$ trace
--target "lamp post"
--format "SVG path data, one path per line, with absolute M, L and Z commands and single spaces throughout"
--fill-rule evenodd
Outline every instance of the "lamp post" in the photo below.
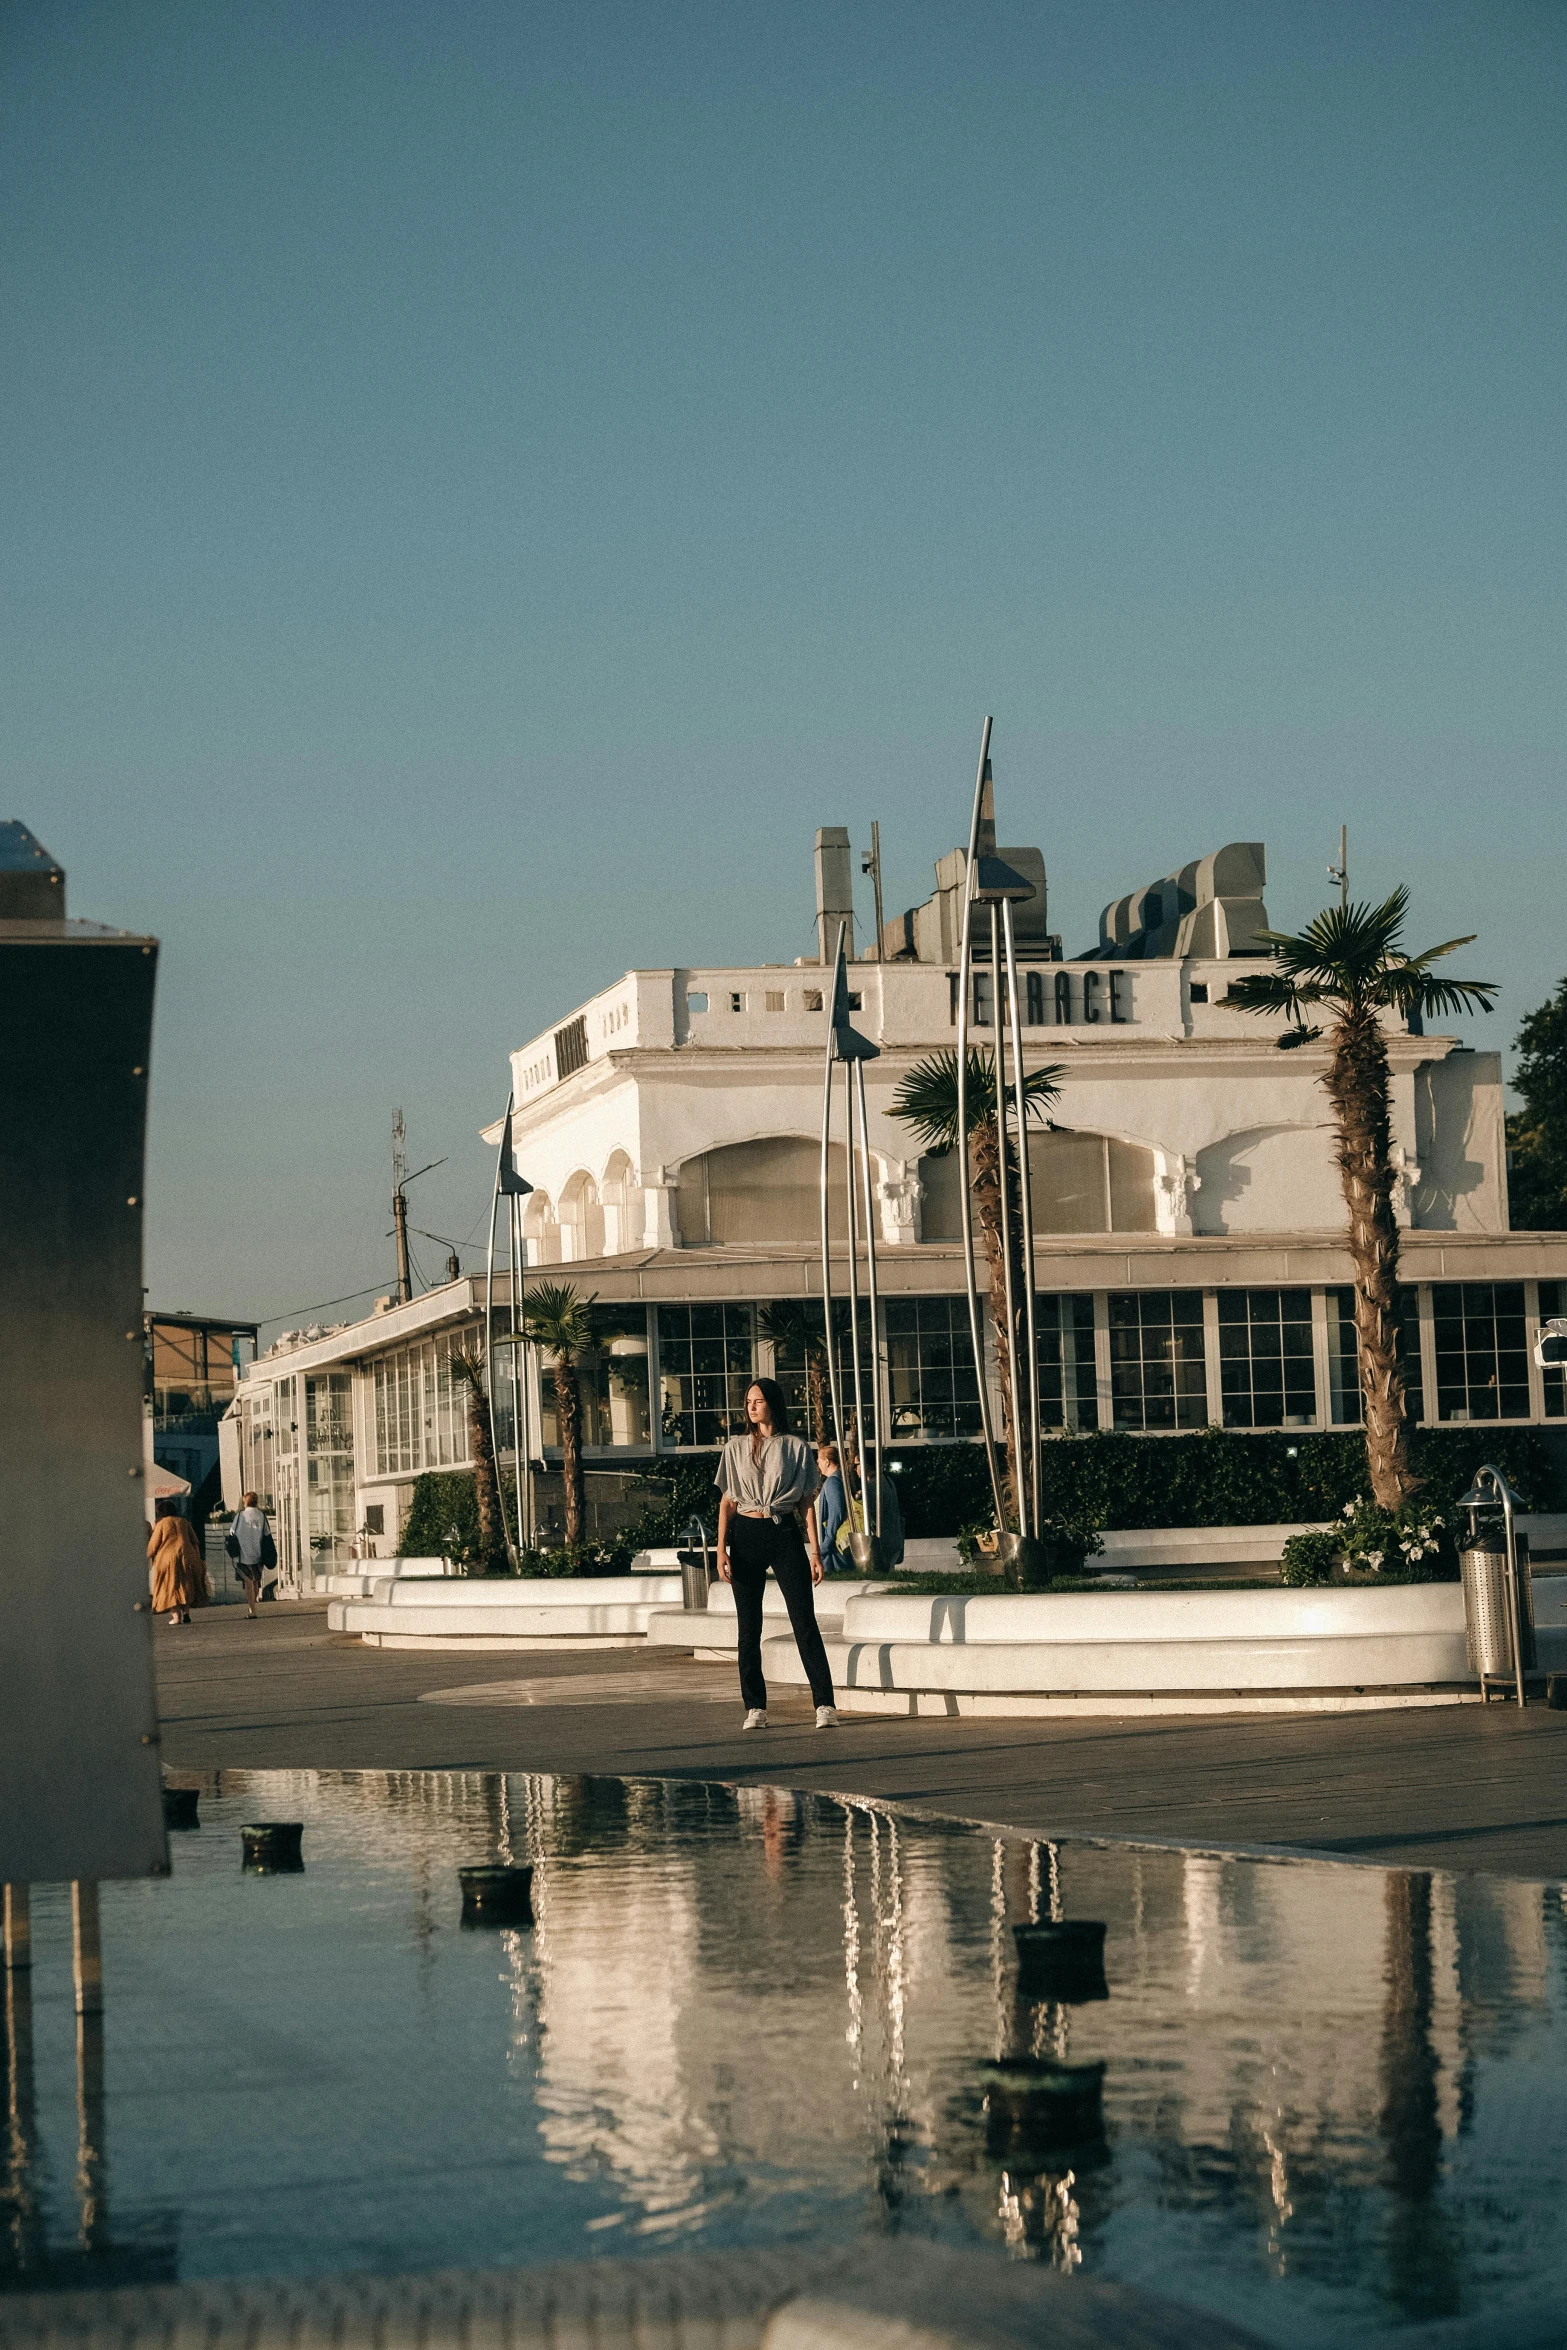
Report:
M 862 1572 L 876 1572 L 880 1564 L 882 1451 L 879 1386 L 879 1341 L 875 1219 L 863 1074 L 864 1062 L 879 1055 L 879 1049 L 851 1026 L 846 966 L 846 924 L 839 924 L 826 1038 L 820 1164 L 820 1221 L 824 1323 L 834 1440 L 838 1443 L 846 1500 L 850 1500 L 848 1449 L 833 1316 L 830 1221 L 830 1152 L 834 1071 L 843 1069 L 846 1170 L 847 1301 L 849 1308 L 855 1435 L 861 1454 L 860 1484 L 866 1527 L 850 1533 L 851 1555 Z M 856 1135 L 860 1153 L 871 1343 L 870 1414 L 866 1414 L 859 1339 L 859 1285 L 857 1260 Z
M 957 1068 L 957 1108 L 965 1277 L 983 1437 L 996 1513 L 999 1553 L 1007 1580 L 1017 1588 L 1037 1580 L 1042 1567 L 1040 1491 L 1041 1453 L 1031 1170 L 1027 1145 L 1026 1094 L 1017 981 L 1013 905 L 1031 899 L 1034 887 L 997 855 L 990 746 L 993 719 L 985 717 L 969 835 L 959 973 Z M 985 1370 L 981 1308 L 972 1226 L 968 1105 L 969 1022 L 974 985 L 975 908 L 984 908 L 988 918 L 994 1082 L 1007 1323 L 1006 1371 L 1014 1451 L 1017 1527 L 1012 1529 L 999 1468 Z M 1021 1213 L 1023 1316 L 1028 1359 L 1026 1395 L 1017 1360 L 1019 1332 L 1012 1243 L 1006 1045 L 1010 1033 L 1016 1120 L 1017 1173 Z

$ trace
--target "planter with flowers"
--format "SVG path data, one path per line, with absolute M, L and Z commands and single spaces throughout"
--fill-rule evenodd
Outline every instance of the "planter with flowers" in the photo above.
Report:
M 1365 1494 L 1345 1504 L 1338 1524 L 1330 1529 L 1291 1537 L 1281 1557 L 1281 1580 L 1288 1586 L 1415 1584 L 1459 1579 L 1453 1512 L 1417 1495 L 1396 1511 L 1385 1510 Z

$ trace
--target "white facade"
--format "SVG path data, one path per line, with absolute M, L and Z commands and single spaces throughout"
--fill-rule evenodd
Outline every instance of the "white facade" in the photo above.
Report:
M 1095 952 L 1063 962 L 1038 905 L 1021 931 L 1019 984 L 1026 1062 L 1059 1067 L 1060 1097 L 1034 1151 L 1043 1394 L 1057 1430 L 1344 1427 L 1360 1416 L 1343 1214 L 1320 1041 L 1281 1052 L 1283 1025 L 1228 1008 L 1234 943 L 1264 923 L 1261 845 L 1240 843 L 1108 908 Z M 535 1188 L 524 1206 L 530 1271 L 557 1267 L 595 1301 L 601 1341 L 588 1365 L 588 1458 L 625 1466 L 720 1440 L 755 1371 L 792 1372 L 767 1342 L 766 1305 L 820 1296 L 817 1175 L 828 971 L 805 964 L 631 971 L 510 1055 L 515 1163 Z M 1500 1056 L 1389 1026 L 1408 1359 L 1419 1416 L 1437 1421 L 1563 1422 L 1563 1383 L 1530 1360 L 1539 1318 L 1567 1310 L 1567 1236 L 1509 1232 Z M 284 1554 L 343 1556 L 349 1522 L 362 1555 L 390 1555 L 415 1474 L 466 1462 L 466 1434 L 443 1367 L 455 1333 L 476 1334 L 483 1286 L 468 1280 L 256 1364 L 241 1409 L 275 1433 L 246 1457 L 248 1481 L 295 1494 Z M 963 859 L 943 858 L 932 904 L 888 925 L 882 944 L 911 943 L 899 958 L 851 965 L 856 1025 L 880 1050 L 865 1072 L 884 1303 L 876 1366 L 894 1444 L 968 1440 L 978 1425 L 953 1159 L 928 1159 L 891 1109 L 899 1081 L 925 1056 L 955 1047 L 956 969 L 912 950 L 945 947 Z M 990 972 L 974 977 L 976 1041 L 992 1029 Z M 1163 952 L 1197 936 L 1232 953 Z M 1003 852 L 1039 875 L 1038 852 Z M 1204 900 L 1228 872 L 1231 895 Z

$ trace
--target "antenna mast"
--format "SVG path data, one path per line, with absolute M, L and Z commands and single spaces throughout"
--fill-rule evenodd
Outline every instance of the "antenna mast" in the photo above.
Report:
M 871 828 L 872 845 L 869 851 L 862 852 L 862 873 L 870 876 L 873 882 L 875 911 L 875 946 L 873 959 L 880 963 L 883 953 L 882 941 L 883 923 L 882 880 L 878 821 L 873 821 Z
M 1328 867 L 1328 877 L 1339 884 L 1341 909 L 1347 909 L 1348 893 L 1347 825 L 1341 825 L 1340 851 L 1338 863 Z

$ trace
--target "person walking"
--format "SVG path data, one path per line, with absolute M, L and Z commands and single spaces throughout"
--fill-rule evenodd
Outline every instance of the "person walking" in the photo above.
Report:
M 247 1617 L 253 1619 L 264 1581 L 275 1579 L 277 1562 L 276 1548 L 266 1516 L 259 1508 L 256 1491 L 247 1491 L 226 1539 L 226 1548 L 236 1563 L 236 1574 L 244 1589 Z
M 837 1553 L 839 1531 L 847 1521 L 848 1513 L 838 1446 L 825 1440 L 817 1444 L 816 1455 L 820 1484 L 815 1503 L 819 1549 L 824 1559 L 832 1559 Z
M 170 1499 L 156 1502 L 156 1519 L 147 1547 L 152 1611 L 167 1614 L 171 1628 L 192 1623 L 191 1607 L 206 1604 L 211 1595 L 207 1572 L 193 1528 Z
M 809 1445 L 791 1432 L 782 1389 L 771 1379 L 755 1379 L 747 1390 L 744 1407 L 749 1431 L 726 1442 L 714 1484 L 720 1491 L 717 1542 L 718 1573 L 734 1588 L 739 1635 L 738 1658 L 745 1731 L 767 1727 L 767 1691 L 760 1658 L 765 1584 L 769 1567 L 783 1592 L 798 1651 L 810 1685 L 818 1729 L 837 1724 L 830 1670 L 814 1610 L 812 1589 L 824 1572 L 811 1503 L 819 1481 Z

